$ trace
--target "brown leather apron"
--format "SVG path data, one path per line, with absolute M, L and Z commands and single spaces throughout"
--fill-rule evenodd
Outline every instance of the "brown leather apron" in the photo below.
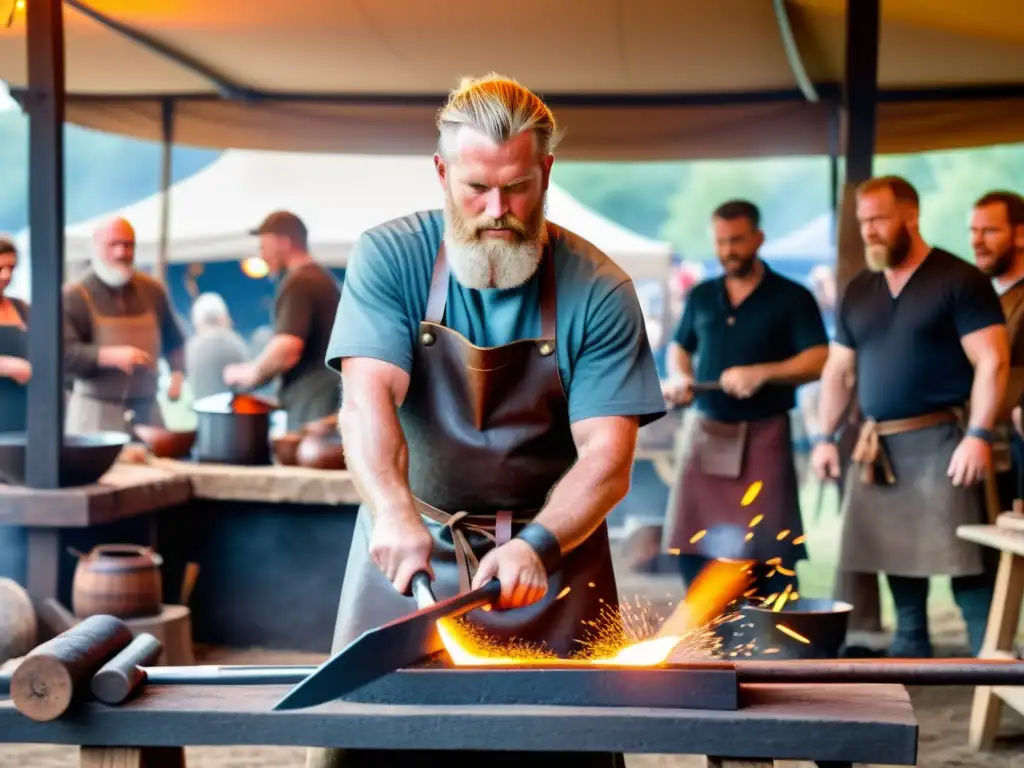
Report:
M 917 417 L 883 422 L 866 419 L 847 474 L 841 513 L 842 517 L 839 570 L 915 577 L 976 575 L 985 571 L 981 548 L 956 537 L 957 526 L 982 523 L 986 518 L 986 490 L 990 485 L 954 487 L 946 473 L 953 454 L 963 436 L 962 414 L 952 408 Z
M 442 599 L 466 590 L 480 556 L 508 539 L 543 506 L 551 489 L 577 459 L 565 396 L 557 364 L 555 264 L 548 248 L 539 269 L 541 337 L 490 348 L 480 348 L 443 324 L 450 272 L 442 244 L 435 262 L 425 320 L 420 324 L 408 394 L 398 413 L 408 447 L 410 488 L 435 542 L 432 558 L 435 594 Z M 585 649 L 583 643 L 594 631 L 593 624 L 618 609 L 618 598 L 605 524 L 565 559 L 562 572 L 551 575 L 547 595 L 534 605 L 511 611 L 475 611 L 471 622 L 491 638 L 541 644 L 563 658 Z M 365 504 L 359 511 L 343 585 L 332 652 L 337 652 L 362 632 L 415 611 L 416 603 L 396 592 L 367 554 L 372 521 Z M 411 758 L 408 753 L 354 750 L 311 750 L 308 766 L 400 765 Z M 524 753 L 520 759 L 533 765 L 563 765 L 567 759 L 593 768 L 621 765 L 621 756 L 601 753 L 569 754 Z M 430 754 L 449 768 L 479 766 L 483 756 L 468 752 Z
M 138 423 L 164 426 L 157 400 L 158 382 L 157 364 L 161 351 L 161 336 L 159 319 L 151 308 L 141 315 L 104 316 L 97 311 L 89 291 L 84 285 L 78 285 L 77 289 L 85 301 L 91 317 L 92 343 L 101 347 L 128 345 L 142 350 L 152 356 L 153 364 L 148 368 L 137 368 L 131 375 L 119 370 L 103 370 L 95 377 L 75 379 L 67 408 L 66 429 L 67 433 L 92 433 L 102 431 L 128 432 L 124 412 L 132 410 Z M 123 290 L 134 290 L 133 284 L 129 283 Z
M 798 486 L 792 452 L 789 414 L 748 422 L 724 423 L 692 410 L 686 413 L 679 440 L 676 462 L 676 481 L 671 488 L 663 542 L 665 548 L 675 554 L 692 554 L 748 558 L 762 562 L 778 557 L 790 565 L 807 557 L 806 545 L 792 542 L 804 534 L 799 505 Z M 721 552 L 715 540 L 720 532 L 731 538 L 726 552 Z M 760 489 L 750 502 L 748 492 L 759 481 Z M 746 495 L 750 504 L 742 504 Z M 750 526 L 759 515 L 761 520 Z M 782 531 L 790 531 L 780 539 Z

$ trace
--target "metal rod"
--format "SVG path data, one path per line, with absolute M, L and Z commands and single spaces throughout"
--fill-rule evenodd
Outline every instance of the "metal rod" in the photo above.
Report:
M 874 659 L 830 660 L 742 661 L 734 664 L 740 684 L 762 683 L 813 684 L 896 684 L 908 686 L 992 686 L 1000 685 L 1017 686 L 1024 685 L 1024 662 L 997 660 L 971 659 L 896 659 L 880 661 Z

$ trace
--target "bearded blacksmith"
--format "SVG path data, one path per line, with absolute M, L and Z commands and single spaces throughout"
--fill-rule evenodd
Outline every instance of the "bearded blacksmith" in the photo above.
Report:
M 991 476 L 993 432 L 1006 390 L 1009 351 L 1003 312 L 989 279 L 973 265 L 925 242 L 918 228 L 919 200 L 915 188 L 900 177 L 879 177 L 857 188 L 857 214 L 868 267 L 851 280 L 841 302 L 836 335 L 823 376 L 819 415 L 824 434 L 833 435 L 854 387 L 865 418 L 846 481 L 839 567 L 843 571 L 885 574 L 895 603 L 897 626 L 890 656 L 927 657 L 932 654 L 927 615 L 929 576 L 948 575 L 966 625 L 973 653 L 979 652 L 992 595 L 992 581 L 982 548 L 957 538 L 956 527 L 986 521 L 985 484 Z M 838 476 L 839 464 L 835 440 L 828 437 L 814 447 L 812 461 L 819 476 Z
M 404 595 L 415 572 L 429 572 L 437 597 L 448 597 L 497 577 L 502 584 L 501 609 L 478 613 L 473 621 L 496 641 L 523 640 L 565 657 L 582 650 L 590 623 L 618 609 L 605 516 L 627 493 L 638 427 L 660 417 L 666 409 L 634 285 L 613 261 L 579 236 L 545 220 L 544 207 L 557 133 L 554 115 L 538 97 L 512 80 L 491 76 L 462 84 L 439 114 L 436 172 L 446 200 L 444 210 L 416 212 L 363 233 L 350 260 L 327 362 L 342 373 L 344 385 L 339 422 L 349 464 L 363 497 L 344 580 L 334 641 L 335 652 L 368 629 L 410 613 L 417 605 Z M 314 750 L 310 765 L 399 765 L 402 756 Z M 588 766 L 613 766 L 620 756 L 524 754 L 530 765 L 563 764 L 567 758 Z M 480 764 L 479 754 L 431 754 L 447 766 Z

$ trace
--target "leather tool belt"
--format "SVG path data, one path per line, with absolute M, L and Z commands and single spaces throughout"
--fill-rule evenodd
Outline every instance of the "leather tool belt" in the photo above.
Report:
M 923 429 L 945 423 L 962 422 L 964 413 L 959 409 L 943 409 L 913 417 L 878 422 L 872 419 L 865 419 L 861 426 L 858 437 L 851 456 L 852 461 L 860 466 L 862 482 L 866 484 L 895 484 L 896 478 L 890 459 L 881 440 L 882 437 Z

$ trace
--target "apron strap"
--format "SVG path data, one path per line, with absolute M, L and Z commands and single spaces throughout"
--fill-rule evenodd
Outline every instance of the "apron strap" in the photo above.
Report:
M 437 325 L 441 325 L 444 316 L 449 283 L 450 268 L 447 259 L 444 241 L 443 239 L 436 255 L 429 293 L 425 321 Z
M 557 302 L 557 288 L 555 267 L 549 229 L 549 236 L 545 243 L 541 261 L 540 292 L 541 338 L 552 340 L 556 339 Z M 450 268 L 446 255 L 445 243 L 442 239 L 435 259 L 425 316 L 425 321 L 439 326 L 443 323 L 449 284 Z

